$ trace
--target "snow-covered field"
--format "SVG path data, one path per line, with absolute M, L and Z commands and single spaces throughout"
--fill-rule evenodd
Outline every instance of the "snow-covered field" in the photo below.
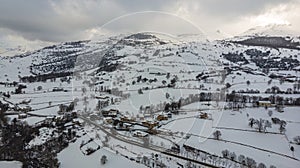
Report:
M 198 166 L 207 164 L 216 166 L 233 167 L 228 163 L 234 163 L 238 167 L 242 167 L 242 163 L 237 159 L 241 155 L 254 159 L 257 164 L 263 163 L 268 167 L 272 165 L 279 167 L 300 167 L 300 147 L 293 142 L 295 137 L 300 135 L 300 115 L 299 106 L 293 105 L 284 105 L 284 112 L 278 112 L 273 103 L 269 108 L 262 107 L 254 107 L 250 101 L 254 96 L 268 99 L 271 95 L 281 96 L 285 99 L 295 99 L 300 98 L 299 94 L 265 93 L 268 88 L 279 88 L 282 92 L 291 89 L 296 90 L 297 81 L 293 82 L 283 82 L 277 78 L 271 79 L 269 75 L 273 73 L 287 77 L 294 75 L 293 79 L 299 77 L 299 72 L 291 70 L 271 71 L 267 74 L 257 65 L 252 61 L 244 65 L 225 59 L 221 54 L 236 53 L 244 53 L 250 49 L 255 49 L 265 52 L 269 51 L 270 57 L 279 55 L 279 59 L 300 54 L 294 50 L 280 49 L 276 50 L 264 47 L 243 46 L 233 43 L 219 41 L 209 42 L 182 42 L 156 38 L 146 39 L 123 39 L 119 37 L 98 41 L 82 42 L 81 47 L 67 43 L 56 46 L 52 49 L 46 48 L 25 57 L 1 58 L 0 67 L 0 79 L 1 103 L 8 103 L 7 117 L 10 124 L 16 123 L 15 118 L 33 127 L 45 122 L 52 122 L 51 126 L 42 126 L 26 146 L 30 148 L 42 145 L 64 134 L 71 134 L 72 129 L 77 131 L 76 136 L 70 139 L 67 146 L 56 155 L 61 167 L 154 167 L 163 164 L 167 167 L 188 167 L 189 162 Z M 60 57 L 66 58 L 72 57 L 76 54 L 92 53 L 94 58 L 110 45 L 114 46 L 103 55 L 110 56 L 105 66 L 117 65 L 114 70 L 100 71 L 98 67 L 78 62 L 76 69 L 87 70 L 76 72 L 73 76 L 59 77 L 55 80 L 49 79 L 44 82 L 20 82 L 27 87 L 19 94 L 14 94 L 18 86 L 6 85 L 14 82 L 18 82 L 20 77 L 34 75 L 31 71 L 47 74 L 49 66 L 44 66 L 45 61 L 57 61 L 52 52 L 71 53 Z M 211 158 L 216 156 L 224 160 L 222 153 L 226 149 L 236 154 L 235 160 L 225 159 L 226 164 L 204 159 L 199 159 L 196 153 L 190 152 L 185 153 L 184 145 L 203 151 Z M 225 95 L 241 90 L 248 91 L 257 89 L 260 93 L 237 93 L 240 97 L 245 96 L 249 102 L 240 103 L 246 108 L 235 109 L 230 107 L 235 102 L 228 102 Z M 59 119 L 69 115 L 64 107 L 69 108 L 73 104 L 73 108 L 68 112 L 75 112 L 80 119 L 72 119 L 63 125 L 68 128 L 61 132 L 56 124 Z M 250 118 L 272 123 L 263 131 L 259 133 L 257 124 L 251 127 L 249 123 Z M 286 122 L 285 131 L 280 131 L 280 125 L 272 122 L 272 118 L 277 118 Z M 1 162 L 0 167 L 9 167 L 17 162 Z M 108 111 L 118 112 L 116 115 L 108 116 L 103 115 Z M 107 158 L 107 162 L 101 165 L 101 158 L 104 154 Z M 32 63 L 39 64 L 39 69 L 30 69 Z M 97 149 L 91 155 L 86 154 L 89 149 Z M 216 138 L 214 134 L 216 130 L 220 131 L 220 137 Z M 246 60 L 251 60 L 250 55 L 244 54 Z M 61 66 L 55 63 L 51 66 Z M 161 41 L 168 41 L 164 45 Z M 131 43 L 138 40 L 137 44 Z M 300 60 L 300 56 L 295 59 Z M 138 131 L 142 132 L 139 136 Z M 146 45 L 142 43 L 151 43 Z

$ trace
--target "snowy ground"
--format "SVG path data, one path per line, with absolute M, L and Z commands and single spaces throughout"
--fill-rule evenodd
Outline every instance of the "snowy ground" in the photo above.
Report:
M 74 144 L 70 144 L 69 147 L 62 151 L 58 154 L 58 158 L 61 164 L 61 168 L 78 167 L 99 167 L 99 164 L 102 167 L 137 167 L 135 168 L 146 167 L 142 165 L 134 162 L 127 159 L 119 155 L 116 155 L 115 152 L 110 150 L 106 148 L 102 148 L 94 153 L 88 156 L 83 154 L 80 149 L 79 147 L 81 142 L 84 138 L 85 137 L 78 139 Z M 107 156 L 107 162 L 105 165 L 101 165 L 100 162 L 100 160 L 103 155 Z
M 21 168 L 22 167 L 22 163 L 18 161 L 0 161 L 0 167 L 3 168 Z
M 174 43 L 146 48 L 127 46 L 122 46 L 118 49 L 114 49 L 116 56 L 123 57 L 113 63 L 123 64 L 114 72 L 97 72 L 97 68 L 81 73 L 79 78 L 73 76 L 71 82 L 63 82 L 58 79 L 54 82 L 42 82 L 26 83 L 27 87 L 24 94 L 11 94 L 11 98 L 5 98 L 4 102 L 10 103 L 10 107 L 16 106 L 24 108 L 29 105 L 32 109 L 28 114 L 35 115 L 20 120 L 25 121 L 31 126 L 44 120 L 48 117 L 58 116 L 59 106 L 62 104 L 69 105 L 74 99 L 79 98 L 74 110 L 86 119 L 82 127 L 81 137 L 59 153 L 57 157 L 62 167 L 114 167 L 145 167 L 137 162 L 138 158 L 147 156 L 152 163 L 156 159 L 151 155 L 159 153 L 157 149 L 166 150 L 171 148 L 174 144 L 187 145 L 218 156 L 222 156 L 222 151 L 227 149 L 231 152 L 235 152 L 237 156 L 242 155 L 255 159 L 257 163 L 263 163 L 268 166 L 273 165 L 280 167 L 300 167 L 300 147 L 291 143 L 295 136 L 299 136 L 300 128 L 300 112 L 297 106 L 285 107 L 283 113 L 279 113 L 272 107 L 266 108 L 246 108 L 235 111 L 230 109 L 224 110 L 225 100 L 206 102 L 196 102 L 183 106 L 178 113 L 164 121 L 159 121 L 158 134 L 148 135 L 150 145 L 145 147 L 141 146 L 147 140 L 140 137 L 133 137 L 133 133 L 128 131 L 116 131 L 112 124 L 104 122 L 96 107 L 100 98 L 107 96 L 109 101 L 108 106 L 100 110 L 116 109 L 120 111 L 120 115 L 155 120 L 141 111 L 141 107 L 164 107 L 165 104 L 188 98 L 201 92 L 206 93 L 225 93 L 220 91 L 224 89 L 226 82 L 232 85 L 225 92 L 230 93 L 234 90 L 259 90 L 261 94 L 246 94 L 244 95 L 270 96 L 264 93 L 266 89 L 277 85 L 283 91 L 293 87 L 293 83 L 286 83 L 280 84 L 279 80 L 275 79 L 268 85 L 270 78 L 266 75 L 256 75 L 248 74 L 240 70 L 234 72 L 223 78 L 224 70 L 222 63 L 230 62 L 220 57 L 221 54 L 233 51 L 243 52 L 250 48 L 232 45 L 226 46 L 217 42 L 207 43 L 196 43 L 188 44 Z M 38 59 L 38 55 L 26 58 L 1 59 L 0 67 L 1 73 L 0 78 L 2 82 L 18 81 L 18 75 L 23 76 L 30 75 L 29 68 L 33 58 Z M 259 133 L 255 127 L 251 128 L 249 124 L 249 118 L 270 120 L 273 116 L 287 122 L 286 131 L 280 134 L 279 125 L 272 124 L 272 128 L 267 128 L 267 133 Z M 32 146 L 45 143 L 55 129 L 40 128 L 40 135 L 35 137 L 28 145 Z M 187 164 L 185 160 L 161 154 L 161 162 L 167 164 L 168 167 L 178 167 L 177 163 Z M 258 66 L 251 64 L 240 66 L 245 69 L 250 68 L 257 73 L 262 73 Z M 122 94 L 114 94 L 100 90 L 101 86 L 107 89 L 118 89 Z M 0 92 L 14 92 L 15 87 L 6 87 L 0 84 Z M 206 75 L 212 75 L 206 80 L 197 80 L 196 76 L 203 72 Z M 90 155 L 84 155 L 87 149 L 101 147 L 96 152 Z M 217 130 L 221 131 L 221 140 L 216 140 L 212 134 Z M 20 116 L 14 111 L 8 111 L 12 114 L 8 116 L 10 121 Z M 100 165 L 100 158 L 105 154 L 108 160 L 105 165 Z M 13 164 L 17 162 L 0 162 L 0 167 L 11 167 L 7 164 Z M 153 110 L 154 115 L 164 114 L 163 108 Z M 176 79 L 176 87 L 167 87 L 173 78 Z M 107 139 L 105 131 L 112 134 L 107 145 L 103 142 Z M 80 148 L 81 143 L 89 141 L 92 137 L 94 140 Z M 291 51 L 283 50 L 281 57 L 286 56 Z M 63 88 L 64 91 L 53 92 L 53 88 Z M 204 119 L 199 116 L 204 113 L 208 113 L 208 118 Z M 88 123 L 93 116 L 99 117 L 92 123 Z M 277 50 L 269 49 L 272 55 L 278 54 Z M 298 94 L 281 96 L 299 98 Z M 137 82 L 139 76 L 148 80 Z M 262 47 L 254 47 L 263 51 L 268 51 Z M 296 149 L 293 153 L 290 149 L 291 145 Z M 284 71 L 275 73 L 290 74 Z M 95 81 L 96 85 L 87 84 Z M 130 95 L 125 98 L 122 93 Z M 299 75 L 295 72 L 290 73 L 293 75 Z M 96 46 L 90 46 L 92 51 Z M 22 104 L 24 100 L 30 103 Z M 272 110 L 272 116 L 267 113 Z M 248 79 L 251 84 L 246 84 Z M 137 92 L 142 88 L 142 93 Z M 12 64 L 18 65 L 16 68 Z M 115 99 L 119 100 L 112 103 Z

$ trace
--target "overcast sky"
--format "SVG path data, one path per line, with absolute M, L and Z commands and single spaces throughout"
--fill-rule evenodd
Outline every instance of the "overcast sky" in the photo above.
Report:
M 300 0 L 122 0 L 21 0 L 0 0 L 0 33 L 1 45 L 19 42 L 23 43 L 58 42 L 87 39 L 92 38 L 96 34 L 146 31 L 155 31 L 172 34 L 191 33 L 203 33 L 207 36 L 213 36 L 218 29 L 223 33 L 229 35 L 236 35 L 243 32 L 252 27 L 273 24 L 290 24 L 293 29 L 300 28 Z

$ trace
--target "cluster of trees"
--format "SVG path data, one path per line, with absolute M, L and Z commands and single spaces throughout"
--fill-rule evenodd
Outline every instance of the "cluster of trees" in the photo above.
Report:
M 188 154 L 188 152 L 192 152 L 192 155 L 190 156 L 196 156 L 196 158 L 197 160 L 199 156 L 203 163 L 209 161 L 209 163 L 213 163 L 214 165 L 218 165 L 215 163 L 219 163 L 219 167 L 227 167 L 227 165 L 230 165 L 234 167 L 238 167 L 257 168 L 266 168 L 266 166 L 264 163 L 260 163 L 258 164 L 253 158 L 247 157 L 241 154 L 242 155 L 238 155 L 234 152 L 230 152 L 230 151 L 226 149 L 221 152 L 221 156 L 213 155 L 199 149 L 194 148 L 189 146 L 183 145 L 183 149 L 184 148 L 186 153 Z M 270 168 L 276 168 L 275 166 L 271 165 Z
M 224 58 L 232 62 L 236 63 L 240 63 L 242 66 L 243 64 L 247 64 L 250 62 L 244 57 L 243 53 L 236 53 L 238 52 L 234 53 L 230 53 L 230 52 L 227 54 L 222 53 L 224 54 L 222 54 L 223 58 Z
M 249 125 L 252 129 L 255 125 L 256 127 L 256 129 L 260 132 L 266 132 L 267 130 L 267 128 L 272 128 L 272 123 L 268 120 L 260 119 L 262 118 L 258 119 L 250 118 L 249 121 Z M 286 127 L 285 129 L 287 123 L 283 120 L 278 119 L 280 118 L 273 117 L 275 118 L 271 118 L 272 122 L 275 124 L 279 124 L 279 129 L 280 133 L 284 133 L 286 129 Z M 271 115 L 270 113 L 269 116 Z
M 257 128 L 259 132 L 266 132 L 267 130 L 267 128 L 271 128 L 272 126 L 271 122 L 268 120 L 264 120 L 260 118 L 261 119 L 257 119 L 251 118 L 249 120 L 249 125 L 252 129 L 254 125 L 256 125 L 256 129 Z
M 300 62 L 296 59 L 285 57 L 278 60 L 275 59 L 271 57 L 267 59 L 257 58 L 259 59 L 251 59 L 252 61 L 256 63 L 256 65 L 260 67 L 261 68 L 268 68 L 268 69 L 272 68 L 280 70 L 289 70 L 300 65 Z
M 12 94 L 23 94 L 26 92 L 21 89 L 23 89 L 27 88 L 27 86 L 22 84 L 16 84 L 15 86 L 18 88 L 15 88 L 15 91 L 10 91 L 12 92 L 6 91 L 8 92 L 1 92 L 0 90 L 0 95 L 1 93 L 4 97 L 9 98 L 10 98 L 11 94 L 10 96 L 10 92 Z
M 6 118 L 4 113 L 9 109 L 9 104 L 5 103 L 2 103 L 0 100 L 0 128 L 6 125 L 7 123 L 7 118 Z
M 48 125 L 43 124 L 29 125 L 25 122 L 20 121 L 22 120 L 13 119 L 11 123 L 6 125 L 5 127 L 1 127 L 2 135 L 2 143 L 0 146 L 2 151 L 0 154 L 0 160 L 18 160 L 22 162 L 24 167 L 59 167 L 59 163 L 56 157 L 58 153 L 66 147 L 67 147 L 70 140 L 77 136 L 69 128 L 67 132 L 65 131 L 57 131 L 58 134 L 54 136 L 54 132 L 50 133 L 51 138 L 50 138 L 44 143 L 27 148 L 27 144 L 36 136 L 41 136 L 39 130 L 42 127 L 52 127 L 52 124 Z M 64 130 L 67 128 L 63 127 L 61 128 Z
M 19 76 L 21 82 L 27 83 L 40 82 L 46 82 L 48 78 L 49 79 L 50 79 L 54 80 L 52 79 L 63 77 L 70 76 L 74 73 L 70 72 L 58 72 L 60 73 L 56 73 L 42 74 L 38 74 L 34 76 L 33 75 L 21 77 Z
M 133 86 L 136 82 L 137 83 L 143 82 L 144 83 L 148 81 L 149 83 L 156 82 L 157 82 L 157 78 L 151 79 L 149 79 L 145 77 L 144 78 L 140 75 L 141 76 L 138 76 L 136 81 L 133 80 L 132 83 Z
M 253 95 L 242 95 L 233 91 L 230 93 L 225 95 L 226 97 L 226 102 L 231 102 L 234 104 L 231 106 L 235 107 L 240 106 L 241 108 L 241 104 L 249 103 L 253 103 L 253 105 L 257 106 L 257 102 L 260 101 L 269 101 L 273 104 L 280 105 L 300 105 L 300 98 L 292 98 L 294 97 L 287 98 L 289 97 L 284 98 L 283 96 L 277 95 L 270 95 L 269 97 L 265 97 Z
M 226 149 L 222 151 L 222 156 L 225 158 L 232 160 L 236 160 L 237 156 L 236 156 L 235 152 L 230 152 L 230 151 Z
M 287 128 L 285 128 L 287 124 L 286 121 L 282 120 L 279 119 L 279 118 L 273 117 L 275 118 L 271 118 L 271 119 L 274 124 L 279 124 L 279 129 L 280 133 L 284 133 L 286 129 Z
M 1 82 L 0 84 L 2 84 L 6 87 L 17 87 L 14 92 L 12 90 L 11 93 L 19 94 L 23 93 L 25 93 L 21 90 L 28 87 L 27 86 L 23 84 L 18 84 L 20 83 L 13 81 L 15 82 L 10 83 L 6 82 L 5 83 Z M 8 98 L 10 97 L 10 93 L 9 92 L 5 93 L 0 92 L 2 95 Z
M 179 101 L 170 103 L 166 103 L 164 110 L 164 111 L 168 112 L 166 111 L 172 111 L 180 109 L 182 104 L 182 100 L 180 98 Z
M 261 166 L 258 167 L 256 161 L 253 159 L 249 157 L 245 157 L 244 155 L 239 155 L 238 159 L 238 163 L 239 162 L 243 165 L 247 166 L 248 168 L 266 168 L 266 166 L 262 163 L 258 164 Z
M 265 92 L 267 94 L 299 94 L 300 92 L 292 89 L 293 88 L 287 88 L 287 90 L 285 91 L 281 91 L 279 87 L 278 86 L 274 86 L 270 88 L 267 88 Z
M 59 72 L 68 71 L 74 68 L 75 66 L 75 62 L 78 55 L 74 55 L 65 57 L 62 57 L 62 55 L 66 55 L 78 52 L 79 51 L 55 51 L 49 54 L 48 55 L 47 60 L 40 63 L 31 65 L 30 68 L 31 73 L 36 74 L 42 73 L 46 73 Z M 51 56 L 55 58 L 55 60 L 50 60 L 51 58 Z
M 248 88 L 245 90 L 241 90 L 237 91 L 237 93 L 241 93 L 254 94 L 258 94 L 261 92 L 259 90 L 255 89 L 256 90 L 252 89 L 248 89 Z
M 244 155 L 239 155 L 237 158 L 237 154 L 236 156 L 235 152 L 230 152 L 230 151 L 226 149 L 222 151 L 222 155 L 224 158 L 239 162 L 241 164 L 247 167 L 252 168 L 267 168 L 265 164 L 264 163 L 260 163 L 257 165 L 256 161 L 253 159 L 249 157 L 245 157 Z M 270 168 L 276 168 L 275 166 L 271 165 Z
M 22 89 L 28 88 L 26 87 L 28 86 L 19 84 L 17 88 L 15 90 L 15 94 L 21 94 L 25 92 L 22 92 Z
M 264 57 L 269 55 L 270 53 L 270 51 L 263 52 L 263 51 L 256 49 L 248 49 L 244 52 L 252 58 L 255 57 Z
M 59 111 L 58 112 L 60 113 L 69 112 L 73 111 L 75 106 L 75 102 L 72 102 L 68 105 L 60 104 L 59 107 Z
M 245 52 L 248 56 L 249 54 L 252 62 L 253 61 L 258 66 L 261 68 L 265 69 L 276 68 L 282 70 L 288 70 L 300 65 L 298 60 L 297 59 L 293 59 L 290 55 L 290 57 L 286 57 L 279 59 L 281 57 L 268 57 L 267 59 L 263 58 L 270 55 L 270 51 L 268 51 L 264 52 L 256 49 L 250 49 L 245 51 Z M 273 41 L 273 44 L 278 44 L 277 42 Z M 263 40 L 260 39 L 259 42 L 262 41 L 265 41 L 265 39 Z M 258 41 L 256 38 L 255 41 L 256 44 Z M 284 45 L 285 47 L 288 42 L 283 42 L 286 43 Z M 253 40 L 255 40 L 254 39 L 250 39 Z
M 18 84 L 18 82 L 14 81 L 12 82 L 0 82 L 0 85 L 4 85 L 4 87 L 16 87 Z

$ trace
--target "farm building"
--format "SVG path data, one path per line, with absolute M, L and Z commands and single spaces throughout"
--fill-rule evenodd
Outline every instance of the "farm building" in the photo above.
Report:
M 264 107 L 268 106 L 267 107 L 271 106 L 271 102 L 269 101 L 258 101 L 258 106 Z

